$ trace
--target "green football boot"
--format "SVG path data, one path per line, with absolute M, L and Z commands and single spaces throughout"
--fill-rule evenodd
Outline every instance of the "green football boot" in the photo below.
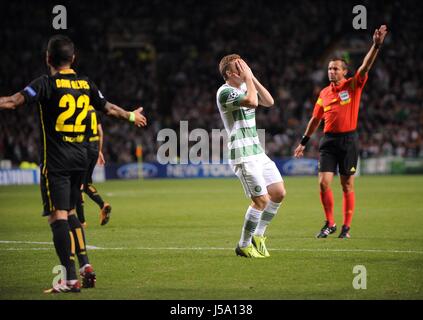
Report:
M 252 243 L 255 247 L 259 253 L 265 257 L 270 257 L 270 255 L 265 245 L 266 237 L 262 236 L 253 236 L 252 239 Z
M 235 251 L 238 257 L 239 256 L 249 258 L 264 258 L 264 256 L 257 251 L 255 247 L 251 244 L 249 246 L 241 248 L 239 245 L 236 247 Z

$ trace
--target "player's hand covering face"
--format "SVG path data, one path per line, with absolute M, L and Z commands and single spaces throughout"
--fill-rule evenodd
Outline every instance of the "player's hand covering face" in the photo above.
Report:
M 229 77 L 234 78 L 238 80 L 243 80 L 240 77 L 240 72 L 237 67 L 236 64 L 236 60 L 235 60 L 231 62 L 230 62 L 228 70 L 229 72 Z
M 245 81 L 247 79 L 251 79 L 252 77 L 252 72 L 251 70 L 246 63 L 241 59 L 237 59 L 239 60 L 235 60 L 235 65 L 239 73 L 240 78 Z

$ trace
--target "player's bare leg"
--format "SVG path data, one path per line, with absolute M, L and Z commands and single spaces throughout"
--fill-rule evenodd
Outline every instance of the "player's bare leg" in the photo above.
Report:
M 269 200 L 269 195 L 267 194 L 264 195 L 250 198 L 252 199 L 251 207 L 253 207 L 255 209 L 262 211 L 264 210 Z
M 355 203 L 354 182 L 354 175 L 340 175 L 340 179 L 343 191 L 343 213 L 344 219 L 341 234 L 340 232 L 339 238 L 351 238 L 349 233 L 352 219 L 354 212 Z
M 252 243 L 260 253 L 266 257 L 270 256 L 265 243 L 266 239 L 264 235 L 267 227 L 271 221 L 276 215 L 280 206 L 282 201 L 286 195 L 285 187 L 283 182 L 279 182 L 267 186 L 268 196 L 269 194 L 269 199 L 264 209 L 254 235 L 252 239 Z
M 269 195 L 270 201 L 272 201 L 276 203 L 281 203 L 285 197 L 286 195 L 286 190 L 283 182 L 280 182 L 272 184 L 266 187 Z
M 331 189 L 331 185 L 334 177 L 334 173 L 332 172 L 320 172 L 319 175 L 319 184 L 320 190 L 321 192 L 325 192 Z
M 60 260 L 61 265 L 65 267 L 66 271 L 66 275 L 63 282 L 59 283 L 52 288 L 44 291 L 47 293 L 74 292 L 80 292 L 80 285 L 76 275 L 75 262 L 75 245 L 73 236 L 68 221 L 68 212 L 64 210 L 57 210 L 49 214 L 48 221 L 51 227 L 53 235 L 53 242 L 58 256 Z
M 326 216 L 326 221 L 324 225 L 316 237 L 319 238 L 326 238 L 330 234 L 334 233 L 336 230 L 336 225 L 334 219 L 334 201 L 333 194 L 331 189 L 331 185 L 333 180 L 334 174 L 333 172 L 320 172 L 319 175 L 320 199 Z

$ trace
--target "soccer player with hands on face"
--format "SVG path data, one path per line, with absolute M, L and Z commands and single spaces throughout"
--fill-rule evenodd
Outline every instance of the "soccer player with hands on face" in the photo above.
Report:
M 235 251 L 238 256 L 250 258 L 262 258 L 270 256 L 265 243 L 266 238 L 264 234 L 267 227 L 276 214 L 286 193 L 283 180 L 274 162 L 265 154 L 258 137 L 255 119 L 255 111 L 258 106 L 271 107 L 274 103 L 272 96 L 253 74 L 250 68 L 238 54 L 231 54 L 222 58 L 219 65 L 219 70 L 225 82 L 217 91 L 216 102 L 225 128 L 228 134 L 228 148 L 229 154 L 228 158 L 231 168 L 240 180 L 246 195 L 252 201 L 246 212 L 240 239 Z

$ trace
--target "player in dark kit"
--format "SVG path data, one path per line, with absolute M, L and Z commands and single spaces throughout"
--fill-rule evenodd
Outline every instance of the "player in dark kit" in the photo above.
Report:
M 71 67 L 75 57 L 73 43 L 67 36 L 55 35 L 49 41 L 46 54 L 46 61 L 51 75 L 44 75 L 36 79 L 21 91 L 12 96 L 0 97 L 0 109 L 12 109 L 27 104 L 37 103 L 40 122 L 40 127 L 42 140 L 40 169 L 41 173 L 41 191 L 44 209 L 43 215 L 48 217 L 48 221 L 51 227 L 55 249 L 60 261 L 66 272 L 61 281 L 45 292 L 49 293 L 70 292 L 80 292 L 80 286 L 75 267 L 75 251 L 83 267 L 81 273 L 84 287 L 93 287 L 95 283 L 95 276 L 88 260 L 83 230 L 74 210 L 76 202 L 80 194 L 80 188 L 86 169 L 87 159 L 86 134 L 86 126 L 83 122 L 87 116 L 90 105 L 110 116 L 131 121 L 138 127 L 147 125 L 147 119 L 141 114 L 142 108 L 129 112 L 107 101 L 93 82 L 86 77 L 77 75 Z
M 109 203 L 103 201 L 96 188 L 93 184 L 92 177 L 96 164 L 104 165 L 105 163 L 104 157 L 102 152 L 103 138 L 103 132 L 100 120 L 94 108 L 90 106 L 86 120 L 87 126 L 86 138 L 88 146 L 88 166 L 86 174 L 84 178 L 81 193 L 76 205 L 76 211 L 78 218 L 83 226 L 86 227 L 86 220 L 85 222 L 83 191 L 95 202 L 96 202 L 100 209 L 100 225 L 104 225 L 108 223 L 111 213 L 111 207 Z
M 354 182 L 354 175 L 357 169 L 358 155 L 358 137 L 356 131 L 361 94 L 368 77 L 368 72 L 372 66 L 387 33 L 387 26 L 383 25 L 374 31 L 373 44 L 364 59 L 362 64 L 353 77 L 346 79 L 347 69 L 346 62 L 338 58 L 333 59 L 329 62 L 328 75 L 331 84 L 322 90 L 317 101 L 310 121 L 300 143 L 295 150 L 294 156 L 298 158 L 302 156 L 307 142 L 318 127 L 322 119 L 324 119 L 324 136 L 320 142 L 319 176 L 320 196 L 326 218 L 326 222 L 316 237 L 325 238 L 336 231 L 336 226 L 333 213 L 334 205 L 333 193 L 330 188 L 334 175 L 339 167 L 340 179 L 343 191 L 343 209 L 344 221 L 339 238 L 348 238 L 355 205 Z

